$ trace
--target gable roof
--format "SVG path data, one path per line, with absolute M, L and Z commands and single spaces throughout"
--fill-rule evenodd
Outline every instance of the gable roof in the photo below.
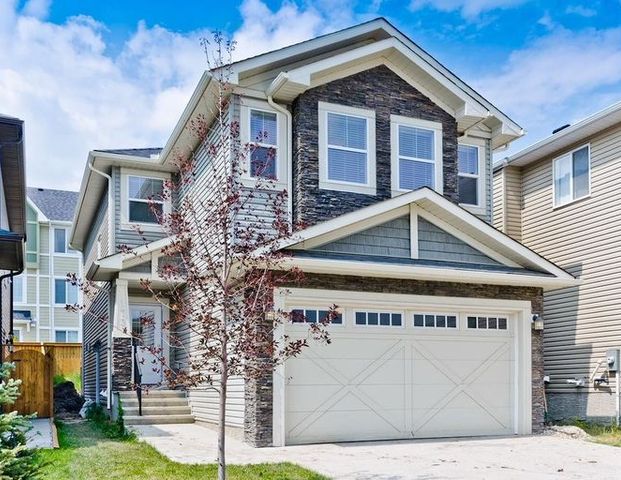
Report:
M 545 157 L 561 151 L 587 139 L 596 134 L 621 122 L 621 102 L 618 102 L 602 110 L 533 144 L 518 152 L 500 161 L 494 167 L 495 172 L 496 171 L 510 165 L 515 166 L 524 166 Z
M 48 220 L 65 221 L 71 221 L 73 218 L 79 193 L 80 192 L 28 187 L 27 192 L 28 199 L 35 204 L 37 208 Z
M 333 273 L 337 270 L 340 274 L 389 276 L 393 278 L 412 278 L 428 280 L 536 286 L 543 288 L 559 288 L 576 284 L 577 280 L 572 275 L 459 206 L 429 188 L 424 187 L 318 224 L 298 232 L 279 248 L 293 251 L 292 262 L 308 272 Z M 312 252 L 313 248 L 366 229 L 406 214 L 412 207 L 416 207 L 416 214 L 444 229 L 450 229 L 464 241 L 501 264 L 497 267 L 490 265 L 481 268 L 453 262 L 440 262 L 420 260 L 418 258 L 382 260 L 362 256 L 332 255 L 323 255 Z
M 185 128 L 191 119 L 202 113 L 209 120 L 215 110 L 209 107 L 218 94 L 205 95 L 212 83 L 212 78 L 226 75 L 229 83 L 240 87 L 245 95 L 263 98 L 270 96 L 279 101 L 288 102 L 304 91 L 326 82 L 383 64 L 387 66 L 455 117 L 458 122 L 458 130 L 462 133 L 471 128 L 481 128 L 490 134 L 494 148 L 501 147 L 526 133 L 520 126 L 385 19 L 379 18 L 263 54 L 235 62 L 231 65 L 205 72 L 161 154 L 162 161 L 166 162 L 173 151 L 180 146 L 192 148 L 192 142 Z

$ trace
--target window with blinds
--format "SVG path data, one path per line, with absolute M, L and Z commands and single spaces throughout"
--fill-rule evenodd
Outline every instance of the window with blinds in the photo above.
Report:
M 272 179 L 276 179 L 277 175 L 277 159 L 278 137 L 277 117 L 276 113 L 253 109 L 251 109 L 249 117 L 250 125 L 250 137 L 249 141 L 250 147 L 250 176 L 255 178 L 259 177 Z
M 328 180 L 361 184 L 368 184 L 368 134 L 367 118 L 337 113 L 327 112 L 327 140 L 328 162 Z
M 479 149 L 477 146 L 461 144 L 458 147 L 458 170 L 459 180 L 458 184 L 459 202 L 466 205 L 479 205 L 479 183 L 480 179 L 479 162 Z
M 398 143 L 399 159 L 399 188 L 406 190 L 414 190 L 426 186 L 431 188 L 435 188 L 435 183 L 434 130 L 431 130 L 403 125 L 399 125 Z

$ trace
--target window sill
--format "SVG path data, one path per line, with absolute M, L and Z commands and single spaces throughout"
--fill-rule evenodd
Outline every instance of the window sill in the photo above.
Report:
M 277 180 L 271 181 L 263 180 L 259 180 L 255 178 L 247 176 L 241 177 L 241 181 L 244 187 L 251 188 L 256 188 L 260 190 L 283 190 L 287 188 L 286 182 Z M 257 182 L 264 183 L 257 187 Z
M 459 206 L 471 213 L 475 215 L 485 215 L 488 213 L 486 208 L 481 206 L 468 204 L 464 204 L 460 203 Z
M 376 188 L 365 185 L 359 185 L 342 182 L 328 181 L 321 181 L 320 179 L 319 186 L 320 190 L 328 190 L 362 194 L 372 196 L 376 196 Z
M 162 226 L 158 224 L 145 223 L 131 222 L 127 222 L 125 223 L 121 223 L 120 228 L 121 230 L 130 231 L 136 231 L 137 228 L 143 231 L 150 232 L 162 232 L 163 230 Z
M 591 198 L 591 194 L 589 192 L 589 194 L 559 205 L 553 205 L 552 211 L 557 210 L 577 203 L 587 199 Z

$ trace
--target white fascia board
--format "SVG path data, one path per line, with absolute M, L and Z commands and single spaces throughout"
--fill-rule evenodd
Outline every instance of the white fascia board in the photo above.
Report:
M 184 109 L 169 138 L 160 154 L 160 162 L 163 164 L 167 162 L 168 157 L 172 152 L 177 141 L 185 130 L 188 123 L 191 119 L 194 112 L 198 107 L 199 103 L 212 80 L 213 76 L 209 71 L 205 71 L 203 74 L 188 103 Z
M 612 126 L 621 122 L 621 101 L 610 106 L 542 140 L 531 145 L 512 155 L 495 165 L 494 170 L 510 165 L 519 166 L 523 166 L 552 154 L 562 149 L 567 148 L 574 144 L 582 141 L 591 136 Z
M 124 267 L 124 263 L 129 262 L 143 256 L 157 251 L 169 245 L 174 241 L 174 237 L 167 237 L 162 239 L 151 242 L 147 244 L 136 247 L 130 251 L 119 253 L 100 259 L 95 262 L 100 267 L 109 270 L 122 270 Z
M 28 196 L 27 195 L 26 200 L 28 205 L 36 212 L 37 216 L 37 221 L 40 222 L 49 222 L 49 220 L 46 216 Z
M 476 270 L 463 270 L 447 268 L 372 262 L 351 261 L 332 259 L 300 257 L 290 257 L 281 264 L 282 269 L 296 267 L 306 273 L 330 274 L 347 275 L 355 276 L 448 282 L 537 287 L 549 290 L 579 285 L 580 281 L 574 278 L 569 279 L 523 274 L 517 274 Z

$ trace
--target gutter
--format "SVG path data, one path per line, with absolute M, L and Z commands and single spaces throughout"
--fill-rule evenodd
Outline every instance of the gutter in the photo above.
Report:
M 288 203 L 289 217 L 292 224 L 293 221 L 293 190 L 293 160 L 292 137 L 292 114 L 288 109 L 277 103 L 273 100 L 273 95 L 288 81 L 288 74 L 284 71 L 275 78 L 266 91 L 267 101 L 269 105 L 286 116 L 287 120 L 287 146 L 288 178 L 287 185 L 288 195 L 287 199 Z
M 87 164 L 87 167 L 92 171 L 102 176 L 107 179 L 108 185 L 108 210 L 107 214 L 108 218 L 108 251 L 113 253 L 114 216 L 112 208 L 113 208 L 114 203 L 112 187 L 113 185 L 111 176 L 97 169 L 93 166 L 94 158 L 91 158 Z

